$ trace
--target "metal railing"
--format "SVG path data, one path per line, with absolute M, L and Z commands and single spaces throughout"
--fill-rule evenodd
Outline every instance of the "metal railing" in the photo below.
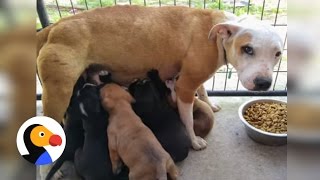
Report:
M 255 16 L 263 21 L 267 21 L 277 29 L 283 37 L 284 41 L 284 50 L 283 57 L 276 66 L 273 72 L 274 74 L 274 81 L 270 91 L 262 92 L 254 92 L 245 90 L 240 83 L 236 73 L 233 69 L 229 69 L 225 66 L 218 70 L 214 77 L 205 83 L 205 86 L 210 96 L 287 96 L 287 39 L 287 3 L 286 5 L 287 0 L 49 0 L 37 0 L 37 6 L 38 16 L 41 23 L 42 27 L 46 27 L 49 23 L 53 23 L 61 18 L 94 8 L 99 7 L 128 4 L 129 5 L 156 6 L 186 6 L 195 8 L 214 9 L 219 9 L 231 12 L 237 15 L 249 14 Z

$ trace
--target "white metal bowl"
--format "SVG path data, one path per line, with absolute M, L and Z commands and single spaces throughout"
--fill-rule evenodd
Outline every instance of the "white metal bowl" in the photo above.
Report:
M 270 102 L 281 103 L 287 104 L 287 102 L 279 100 L 271 99 L 257 99 L 255 100 L 250 100 L 244 103 L 239 107 L 238 114 L 245 127 L 247 133 L 250 138 L 259 143 L 261 143 L 267 145 L 282 145 L 287 144 L 287 134 L 280 134 L 267 132 L 259 129 L 251 125 L 247 122 L 243 116 L 247 108 L 249 108 L 252 104 L 265 102 L 270 103 Z

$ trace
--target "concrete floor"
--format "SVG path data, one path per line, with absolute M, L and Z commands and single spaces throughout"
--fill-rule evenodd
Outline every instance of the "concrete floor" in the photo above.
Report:
M 287 180 L 287 146 L 282 146 L 274 147 L 262 145 L 255 142 L 248 137 L 242 123 L 238 117 L 238 107 L 247 100 L 252 99 L 251 97 L 215 97 L 210 99 L 217 103 L 222 107 L 221 111 L 215 114 L 215 124 L 213 129 L 207 138 L 208 146 L 205 150 L 199 151 L 191 151 L 187 159 L 179 164 L 182 180 Z M 278 98 L 274 97 L 274 99 L 279 99 L 286 100 L 286 97 Z
M 204 150 L 200 151 L 195 151 L 191 150 L 189 156 L 182 162 L 178 164 L 181 174 L 179 179 L 182 180 L 287 180 L 287 146 L 278 146 L 274 147 L 262 145 L 255 142 L 248 137 L 242 124 L 237 114 L 239 106 L 244 102 L 253 98 L 251 97 L 215 97 L 210 99 L 217 103 L 222 107 L 221 111 L 215 114 L 215 122 L 213 130 L 206 139 L 208 143 L 208 147 Z M 274 97 L 274 99 L 279 99 L 286 100 L 286 97 Z M 41 104 L 38 104 L 38 111 L 41 115 Z

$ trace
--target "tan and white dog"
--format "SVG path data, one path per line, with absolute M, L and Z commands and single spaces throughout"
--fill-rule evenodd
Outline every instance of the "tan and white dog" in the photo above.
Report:
M 226 59 L 237 71 L 241 82 L 248 90 L 267 90 L 271 85 L 273 68 L 280 58 L 282 50 L 282 43 L 280 38 L 274 30 L 258 21 L 253 21 L 249 19 L 240 19 L 231 14 L 220 11 L 197 9 L 182 7 L 164 7 L 114 6 L 116 7 L 99 8 L 65 18 L 37 33 L 37 63 L 38 71 L 43 87 L 43 103 L 44 115 L 61 121 L 69 103 L 73 87 L 78 78 L 87 67 L 93 64 L 99 64 L 112 74 L 114 81 L 122 85 L 128 85 L 133 79 L 144 78 L 148 70 L 157 69 L 162 80 L 170 79 L 179 74 L 179 78 L 176 83 L 177 104 L 181 118 L 186 127 L 195 150 L 199 150 L 205 148 L 207 144 L 205 140 L 195 135 L 193 128 L 193 116 L 192 112 L 194 95 L 198 88 L 215 73 L 217 69 L 226 63 Z M 199 94 L 204 94 L 204 88 L 200 88 Z

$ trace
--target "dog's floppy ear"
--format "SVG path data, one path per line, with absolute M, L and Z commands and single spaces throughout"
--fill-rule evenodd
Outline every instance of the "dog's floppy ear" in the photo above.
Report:
M 209 40 L 213 40 L 218 36 L 219 36 L 223 39 L 227 39 L 239 31 L 241 27 L 238 25 L 234 23 L 230 22 L 225 22 L 227 23 L 220 23 L 213 26 L 210 31 L 208 37 Z
M 101 90 L 100 88 L 100 97 L 101 103 L 104 109 L 107 111 L 107 108 L 110 108 L 114 106 L 114 102 L 113 102 L 114 100 L 110 98 L 110 95 L 108 91 L 107 93 L 103 87 Z
M 101 104 L 103 108 L 107 111 L 109 108 L 113 108 L 115 104 L 114 101 L 114 99 L 111 99 L 110 96 L 106 95 L 108 96 L 101 97 Z
M 130 102 L 131 104 L 136 102 L 134 98 L 131 96 L 129 92 L 127 94 L 126 92 L 125 99 L 128 100 L 129 104 Z

